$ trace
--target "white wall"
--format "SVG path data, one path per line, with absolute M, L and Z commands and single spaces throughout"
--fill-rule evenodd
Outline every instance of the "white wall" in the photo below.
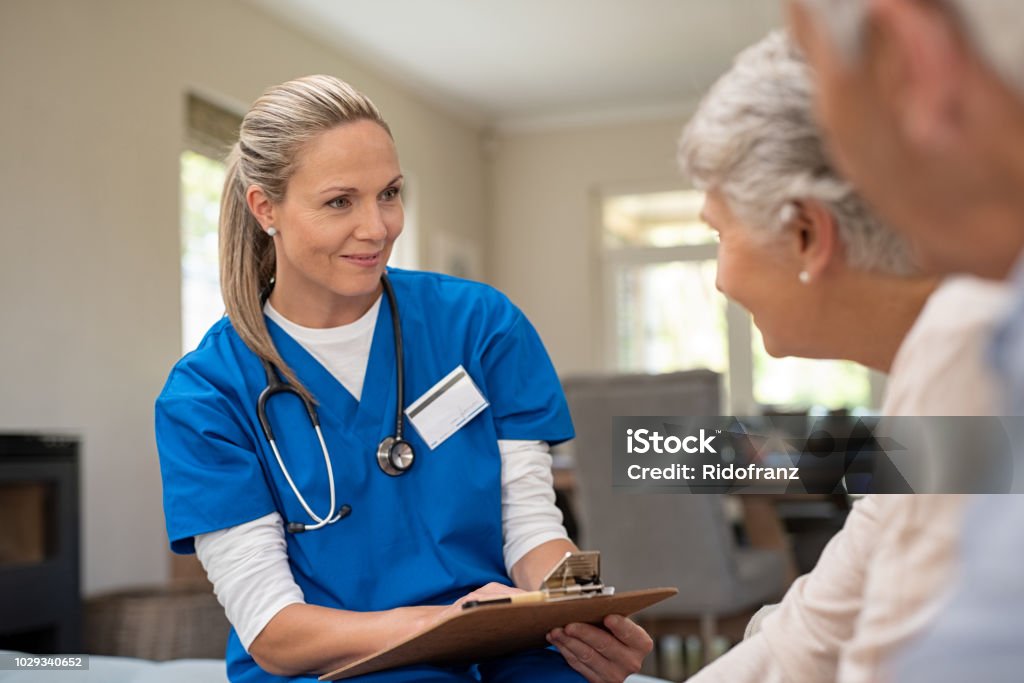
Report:
M 684 186 L 675 162 L 676 143 L 686 116 L 673 119 L 498 134 L 491 146 L 491 229 L 487 264 L 490 279 L 522 308 L 540 333 L 560 374 L 603 370 L 599 197 L 602 192 L 661 190 Z
M 476 249 L 481 245 L 485 195 L 479 131 L 408 96 L 368 69 L 283 26 L 237 0 L 152 2 L 129 0 L 5 0 L 0 6 L 0 90 L 3 94 L 0 169 L 3 244 L 0 254 L 3 332 L 0 336 L 0 431 L 61 430 L 82 435 L 84 589 L 88 593 L 135 584 L 159 583 L 167 578 L 168 559 L 160 499 L 160 481 L 152 427 L 152 403 L 179 354 L 180 333 L 179 156 L 182 146 L 185 93 L 191 88 L 244 106 L 269 85 L 307 73 L 326 72 L 346 78 L 373 98 L 393 126 L 404 167 L 415 177 L 422 245 L 442 232 Z

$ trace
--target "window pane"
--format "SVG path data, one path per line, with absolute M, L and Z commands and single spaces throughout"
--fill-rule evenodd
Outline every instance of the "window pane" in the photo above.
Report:
M 184 151 L 181 156 L 182 256 L 182 314 L 183 352 L 195 349 L 208 328 L 225 314 L 219 286 L 218 257 L 218 220 L 220 195 L 225 174 L 225 164 L 191 151 Z
M 850 361 L 816 360 L 789 357 L 778 359 L 772 357 L 765 351 L 762 337 L 755 325 L 752 336 L 754 376 L 754 398 L 759 404 L 800 408 L 819 406 L 831 409 L 842 408 L 866 408 L 870 406 L 871 397 L 868 369 Z
M 727 368 L 727 342 L 724 298 L 714 287 L 716 263 L 712 260 L 689 262 L 670 262 L 645 265 L 616 267 L 614 277 L 617 365 L 623 371 L 657 373 L 696 368 L 705 368 L 724 373 Z
M 620 195 L 606 199 L 603 206 L 604 244 L 606 248 L 638 247 L 667 247 L 715 243 L 714 235 L 699 218 L 703 202 L 704 192 L 688 190 L 682 191 L 628 195 Z

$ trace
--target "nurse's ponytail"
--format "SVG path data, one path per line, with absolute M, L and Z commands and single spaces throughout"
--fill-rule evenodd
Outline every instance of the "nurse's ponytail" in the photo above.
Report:
M 249 210 L 245 197 L 247 186 L 240 176 L 240 145 L 236 141 L 227 158 L 227 171 L 221 203 L 219 245 L 221 290 L 227 312 L 235 331 L 255 354 L 278 368 L 290 383 L 309 398 L 312 398 L 282 358 L 271 341 L 262 310 L 261 293 L 269 284 L 274 274 L 276 261 L 273 241 Z
M 316 75 L 293 80 L 267 90 L 253 105 L 242 121 L 238 139 L 227 157 L 227 173 L 222 195 L 219 225 L 220 276 L 222 293 L 227 313 L 236 332 L 253 353 L 274 365 L 293 386 L 311 401 L 315 399 L 283 360 L 272 342 L 264 319 L 261 293 L 273 278 L 276 264 L 274 243 L 247 207 L 246 192 L 251 185 L 259 186 L 272 203 L 283 201 L 299 151 L 314 137 L 341 124 L 361 120 L 373 120 L 391 134 L 390 130 L 371 101 L 346 83 L 330 76 Z

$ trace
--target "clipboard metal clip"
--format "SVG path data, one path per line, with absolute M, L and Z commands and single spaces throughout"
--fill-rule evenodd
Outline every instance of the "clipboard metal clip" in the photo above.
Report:
M 502 597 L 467 601 L 462 604 L 463 610 L 481 606 L 535 602 L 550 602 L 608 595 L 613 595 L 615 591 L 614 587 L 604 586 L 600 577 L 600 551 L 581 551 L 579 552 L 567 552 L 557 565 L 544 578 L 539 589 L 535 591 L 518 593 Z
M 614 588 L 604 586 L 601 581 L 600 572 L 600 551 L 580 551 L 578 552 L 567 552 L 560 562 L 546 575 L 541 584 L 540 590 L 545 594 L 548 600 L 565 599 L 593 595 L 606 595 L 614 593 Z

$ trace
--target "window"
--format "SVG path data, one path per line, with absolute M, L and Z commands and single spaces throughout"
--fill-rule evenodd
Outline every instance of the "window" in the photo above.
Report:
M 613 369 L 625 372 L 659 373 L 704 367 L 723 374 L 727 414 L 757 414 L 764 405 L 787 407 L 863 408 L 873 403 L 873 388 L 867 369 L 850 362 L 770 358 L 749 315 L 715 289 L 717 245 L 714 235 L 699 219 L 704 194 L 691 190 L 606 196 L 602 200 L 602 237 L 605 277 L 608 362 Z
M 183 351 L 188 352 L 196 347 L 209 327 L 225 313 L 219 285 L 218 258 L 218 221 L 220 193 L 225 173 L 224 163 L 186 149 L 181 155 L 182 255 L 182 315 Z
M 184 353 L 196 348 L 208 328 L 224 315 L 224 307 L 220 291 L 218 263 L 218 224 L 220 197 L 225 175 L 224 157 L 237 136 L 241 118 L 193 95 L 189 95 L 187 101 L 187 122 L 185 148 L 180 156 L 182 264 L 182 343 Z
M 777 359 L 767 354 L 759 331 L 753 326 L 753 354 L 754 400 L 758 405 L 812 407 L 829 409 L 848 408 L 855 410 L 873 406 L 878 402 L 873 393 L 874 387 L 868 369 L 853 362 L 817 360 L 792 357 Z

